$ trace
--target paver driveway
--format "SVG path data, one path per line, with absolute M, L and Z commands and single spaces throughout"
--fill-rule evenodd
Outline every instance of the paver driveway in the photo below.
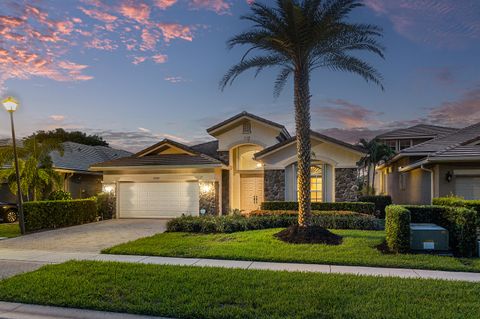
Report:
M 143 237 L 150 236 L 165 231 L 167 220 L 155 219 L 119 219 L 117 220 L 110 220 L 77 226 L 36 233 L 0 241 L 0 248 L 4 248 L 20 250 L 24 249 L 32 250 L 75 252 L 88 252 L 97 253 L 106 248 Z

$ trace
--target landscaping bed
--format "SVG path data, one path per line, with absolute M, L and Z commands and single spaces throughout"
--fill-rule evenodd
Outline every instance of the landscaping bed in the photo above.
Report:
M 442 256 L 413 254 L 384 254 L 377 247 L 385 241 L 385 231 L 337 230 L 330 230 L 336 234 L 342 236 L 342 243 L 336 246 L 316 244 L 291 244 L 280 241 L 274 235 L 280 232 L 281 228 L 273 229 L 239 232 L 228 234 L 199 234 L 179 232 L 164 233 L 123 244 L 104 250 L 103 253 L 134 255 L 207 258 L 264 261 L 289 262 L 346 265 L 390 267 L 480 272 L 480 258 L 458 258 Z
M 20 235 L 19 225 L 16 223 L 12 223 L 14 224 L 0 224 L 0 237 L 4 237 L 11 238 L 16 237 Z
M 204 318 L 208 319 L 227 318 L 373 318 L 439 318 L 477 318 L 480 311 L 480 285 L 472 283 L 411 279 L 308 273 L 300 273 L 231 269 L 149 265 L 97 262 L 69 262 L 64 264 L 46 266 L 35 272 L 20 275 L 0 282 L 0 300 L 7 301 L 140 314 L 179 318 Z

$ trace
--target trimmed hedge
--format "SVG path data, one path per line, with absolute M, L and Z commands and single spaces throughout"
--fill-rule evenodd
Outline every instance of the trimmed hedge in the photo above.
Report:
M 386 208 L 386 221 L 385 225 L 386 235 L 386 241 L 389 248 L 393 252 L 400 253 L 404 253 L 410 251 L 410 232 L 411 214 L 409 210 L 404 207 L 396 205 L 391 205 Z
M 358 200 L 361 202 L 374 203 L 375 207 L 375 216 L 378 218 L 385 219 L 385 208 L 390 205 L 392 205 L 392 200 L 391 196 L 387 195 L 366 195 L 364 196 L 360 196 Z
M 438 205 L 454 207 L 464 207 L 474 209 L 477 213 L 480 219 L 480 200 L 466 200 L 462 198 L 456 197 L 441 197 L 439 198 L 435 198 L 433 199 L 433 203 L 434 205 Z
M 478 215 L 476 211 L 470 208 L 462 207 L 453 207 L 434 205 L 417 206 L 415 205 L 406 205 L 402 206 L 411 212 L 411 223 L 434 223 L 447 229 L 449 233 L 450 246 L 457 256 L 466 257 L 471 257 L 476 255 Z
M 71 193 L 61 190 L 56 190 L 52 192 L 51 192 L 48 197 L 48 200 L 52 201 L 59 200 L 72 200 L 72 198 Z
M 312 202 L 311 207 L 312 211 L 348 211 L 365 214 L 371 215 L 375 215 L 375 206 L 373 203 L 359 202 L 335 202 L 331 203 L 317 202 Z M 261 210 L 275 210 L 294 211 L 298 211 L 298 202 L 278 201 L 270 201 L 268 202 L 263 202 L 261 205 Z
M 24 206 L 25 227 L 27 232 L 73 226 L 96 221 L 97 217 L 97 206 L 95 198 L 90 199 L 74 200 L 46 201 L 26 202 Z
M 172 232 L 214 233 L 229 233 L 241 231 L 256 230 L 274 228 L 282 228 L 291 226 L 298 222 L 297 212 L 293 211 L 256 211 L 247 216 L 236 215 L 226 216 L 204 216 L 198 217 L 188 216 L 184 216 L 170 220 L 167 224 L 167 231 Z M 381 226 L 378 220 L 372 216 L 363 214 L 348 212 L 319 212 L 317 211 L 313 213 L 313 224 L 326 228 L 333 229 L 348 229 L 375 230 L 380 228 Z

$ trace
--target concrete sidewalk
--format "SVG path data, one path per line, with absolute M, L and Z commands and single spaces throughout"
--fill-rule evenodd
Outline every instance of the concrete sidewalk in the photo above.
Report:
M 410 269 L 373 267 L 347 266 L 312 264 L 286 263 L 226 260 L 191 258 L 156 257 L 146 256 L 122 255 L 112 255 L 93 253 L 72 253 L 32 250 L 22 250 L 0 249 L 0 264 L 2 261 L 13 262 L 24 262 L 40 264 L 54 264 L 72 260 L 108 261 L 147 264 L 196 266 L 201 267 L 213 267 L 268 270 L 280 271 L 349 274 L 389 277 L 435 279 L 475 282 L 480 282 L 480 273 L 456 272 Z
M 57 307 L 24 304 L 3 302 L 0 301 L 0 318 L 5 319 L 45 319 L 49 318 L 66 319 L 148 319 L 157 318 L 162 319 L 162 317 L 157 317 L 107 312 L 80 309 Z

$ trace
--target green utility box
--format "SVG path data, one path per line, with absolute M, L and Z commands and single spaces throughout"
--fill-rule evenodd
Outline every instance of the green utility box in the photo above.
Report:
M 412 250 L 437 251 L 445 251 L 449 250 L 449 235 L 448 230 L 442 227 L 435 224 L 417 223 L 411 223 L 410 226 L 410 246 Z

